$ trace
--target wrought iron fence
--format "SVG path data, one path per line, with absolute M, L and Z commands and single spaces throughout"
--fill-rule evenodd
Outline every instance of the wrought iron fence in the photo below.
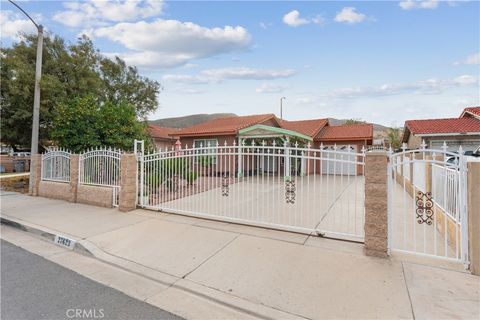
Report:
M 71 161 L 70 156 L 71 154 L 68 150 L 56 148 L 52 148 L 42 155 L 41 178 L 46 181 L 69 182 L 70 180 L 70 163 Z
M 115 187 L 120 185 L 120 166 L 121 150 L 108 148 L 97 148 L 80 153 L 79 160 L 79 183 L 83 184 L 105 186 L 110 186 Z

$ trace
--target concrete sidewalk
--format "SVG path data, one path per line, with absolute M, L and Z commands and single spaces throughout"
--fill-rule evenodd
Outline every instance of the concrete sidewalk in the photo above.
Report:
M 363 256 L 363 245 L 297 234 L 191 218 L 142 210 L 122 213 L 115 209 L 108 209 L 10 193 L 0 196 L 2 218 L 16 222 L 30 230 L 39 230 L 44 234 L 61 234 L 74 238 L 94 256 L 88 257 L 57 247 L 46 249 L 49 259 L 90 277 L 99 282 L 110 283 L 128 294 L 186 318 L 210 319 L 215 318 L 270 318 L 275 319 L 298 318 L 316 319 L 335 318 L 406 318 L 429 319 L 449 318 L 478 319 L 480 315 L 480 278 L 462 271 L 462 267 L 441 262 L 437 266 L 427 265 L 424 259 L 406 260 L 401 257 L 382 259 Z M 17 240 L 26 234 L 2 226 L 2 237 L 9 241 L 19 241 L 35 249 L 37 240 Z M 112 267 L 121 268 L 121 276 L 114 276 Z M 101 263 L 97 267 L 106 271 L 93 270 L 93 265 Z

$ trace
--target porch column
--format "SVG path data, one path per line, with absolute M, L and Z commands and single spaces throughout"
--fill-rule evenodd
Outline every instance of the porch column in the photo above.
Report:
M 237 161 L 238 165 L 238 178 L 244 177 L 243 176 L 243 162 L 242 147 L 242 143 L 243 139 L 239 137 L 238 140 L 238 157 Z
M 290 160 L 290 156 L 289 151 L 290 153 L 289 144 L 289 140 L 287 136 L 287 139 L 284 144 L 284 180 L 287 181 L 291 180 L 291 173 Z

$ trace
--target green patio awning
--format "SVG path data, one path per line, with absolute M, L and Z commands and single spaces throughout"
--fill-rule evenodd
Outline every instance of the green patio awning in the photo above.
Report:
M 259 124 L 258 124 L 239 130 L 239 138 L 265 138 L 282 137 L 286 136 L 289 137 L 293 137 L 303 139 L 309 141 L 313 141 L 313 138 L 295 131 Z

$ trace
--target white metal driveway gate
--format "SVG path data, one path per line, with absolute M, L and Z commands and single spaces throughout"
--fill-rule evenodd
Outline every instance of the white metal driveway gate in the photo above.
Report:
M 307 146 L 303 148 L 299 146 L 277 145 L 274 141 L 258 143 L 253 142 L 246 145 L 211 145 L 173 150 L 160 151 L 148 154 L 138 153 L 139 174 L 138 203 L 143 208 L 231 222 L 326 236 L 344 238 L 359 241 L 363 241 L 364 211 L 364 153 L 357 153 L 351 147 L 341 151 L 334 147 L 328 149 L 323 146 L 317 149 Z
M 462 262 L 468 265 L 468 224 L 466 188 L 467 184 L 467 169 L 466 160 L 461 150 L 457 153 L 448 152 L 445 143 L 441 150 L 427 149 L 424 143 L 421 149 L 415 150 L 406 150 L 405 145 L 400 153 L 389 152 L 389 182 L 388 186 L 389 204 L 389 246 L 391 250 L 437 257 Z

